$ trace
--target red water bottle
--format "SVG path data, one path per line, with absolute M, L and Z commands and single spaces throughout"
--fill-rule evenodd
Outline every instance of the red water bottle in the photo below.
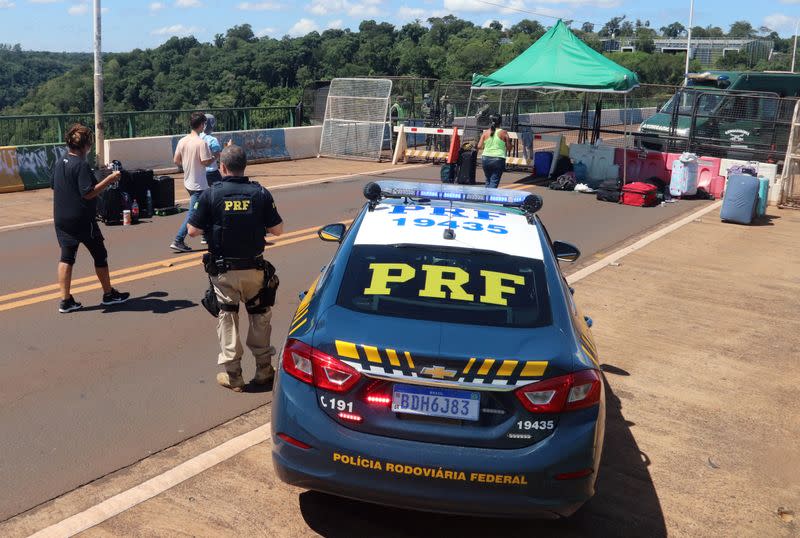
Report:
M 139 218 L 139 207 L 138 203 L 136 199 L 134 199 L 131 208 L 132 221 L 135 223 L 138 222 Z

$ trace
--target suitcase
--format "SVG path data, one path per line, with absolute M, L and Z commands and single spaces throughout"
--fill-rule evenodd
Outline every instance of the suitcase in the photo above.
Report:
M 153 215 L 147 215 L 146 207 L 147 191 L 150 190 L 152 196 L 152 191 L 154 187 L 154 175 L 152 170 L 138 169 L 128 171 L 123 169 L 123 180 L 121 180 L 121 187 L 123 191 L 128 193 L 131 205 L 135 199 L 140 209 L 141 216 L 146 217 L 150 217 Z
M 692 154 L 683 154 L 680 158 L 675 160 L 672 165 L 671 177 L 669 187 L 669 191 L 672 196 L 678 197 L 695 195 L 697 193 L 698 181 L 698 162 L 696 157 Z
M 641 207 L 650 207 L 657 204 L 657 186 L 639 182 L 635 182 L 623 186 L 620 200 L 622 204 L 627 205 Z
M 621 195 L 621 186 L 619 180 L 609 180 L 601 183 L 596 190 L 596 196 L 597 200 L 610 202 L 619 203 Z
M 447 183 L 451 184 L 454 183 L 455 179 L 456 166 L 449 164 L 443 164 L 440 170 L 440 178 L 442 183 Z
M 175 205 L 175 194 L 174 179 L 170 176 L 159 176 L 154 179 L 151 195 L 153 200 L 153 205 L 154 209 L 162 209 L 173 208 Z
M 769 189 L 769 179 L 763 177 L 759 177 L 759 191 L 757 207 L 757 217 L 765 216 L 768 203 Z
M 461 150 L 458 157 L 457 168 L 455 176 L 456 183 L 461 184 L 468 184 L 472 185 L 476 183 L 477 151 L 475 150 Z
M 120 188 L 107 188 L 97 196 L 97 215 L 100 220 L 107 224 L 116 224 L 122 222 L 123 202 L 123 194 Z M 106 172 L 105 177 L 109 174 Z
M 743 224 L 749 224 L 753 219 L 755 214 L 758 201 L 759 185 L 759 179 L 750 175 L 740 174 L 736 174 L 729 177 L 720 213 L 721 220 Z

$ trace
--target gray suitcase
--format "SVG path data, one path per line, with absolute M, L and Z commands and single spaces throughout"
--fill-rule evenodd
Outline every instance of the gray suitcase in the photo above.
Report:
M 720 218 L 724 221 L 733 222 L 743 224 L 750 224 L 755 216 L 758 199 L 759 186 L 759 182 L 758 178 L 748 175 L 742 174 L 734 174 L 729 176 L 727 186 L 725 190 L 722 207 L 720 213 Z

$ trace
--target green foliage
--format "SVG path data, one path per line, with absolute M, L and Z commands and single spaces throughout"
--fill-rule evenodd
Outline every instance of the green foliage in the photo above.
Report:
M 83 53 L 62 53 L 23 51 L 19 44 L 13 45 L 0 44 L 0 110 L 18 103 L 32 90 L 46 81 L 63 74 L 77 66 L 90 63 L 92 59 L 91 55 Z
M 607 56 L 619 64 L 637 73 L 641 83 L 646 84 L 679 85 L 683 83 L 685 64 L 685 56 L 681 55 L 661 54 L 648 54 L 644 52 L 639 51 L 635 52 L 622 52 L 607 54 Z M 698 63 L 693 61 L 690 65 L 690 71 L 697 71 L 701 68 Z

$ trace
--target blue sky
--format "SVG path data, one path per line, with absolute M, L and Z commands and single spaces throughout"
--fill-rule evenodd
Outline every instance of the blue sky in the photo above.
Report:
M 278 37 L 285 35 L 301 35 L 313 30 L 321 31 L 327 28 L 356 28 L 362 19 L 374 19 L 400 25 L 418 18 L 422 20 L 451 13 L 482 25 L 496 18 L 508 26 L 524 18 L 539 19 L 546 27 L 559 17 L 590 22 L 600 26 L 613 16 L 625 14 L 631 19 L 651 20 L 651 26 L 658 28 L 676 20 L 686 25 L 688 21 L 689 1 L 644 2 L 640 0 L 298 0 L 291 2 L 276 0 L 159 0 L 103 0 L 103 50 L 108 51 L 126 51 L 136 47 L 149 48 L 157 46 L 173 35 L 193 35 L 202 41 L 211 41 L 215 35 L 236 24 L 249 23 L 257 34 Z M 92 46 L 92 0 L 0 0 L 0 43 L 21 44 L 25 50 L 90 51 Z M 695 0 L 695 25 L 719 25 L 725 29 L 736 19 L 748 20 L 756 27 L 765 25 L 787 36 L 793 34 L 795 23 L 800 16 L 800 0 L 763 0 L 759 2 L 747 2 L 743 0 Z

